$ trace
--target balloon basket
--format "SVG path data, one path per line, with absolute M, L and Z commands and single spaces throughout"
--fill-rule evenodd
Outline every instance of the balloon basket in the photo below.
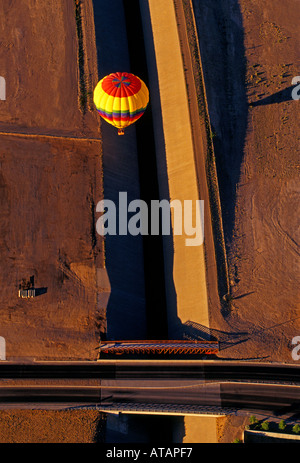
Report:
M 118 129 L 118 133 L 119 137 L 120 135 L 124 135 L 124 130 L 122 129 Z

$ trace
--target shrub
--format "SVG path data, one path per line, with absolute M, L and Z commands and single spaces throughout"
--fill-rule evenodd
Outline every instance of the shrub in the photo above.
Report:
M 250 424 L 257 424 L 258 422 L 257 418 L 255 417 L 257 416 L 251 415 L 249 419 Z
M 284 420 L 283 419 L 279 422 L 278 426 L 279 430 L 284 431 L 286 428 L 286 424 Z
M 300 434 L 300 426 L 299 424 L 295 424 L 292 429 L 292 432 L 296 434 Z

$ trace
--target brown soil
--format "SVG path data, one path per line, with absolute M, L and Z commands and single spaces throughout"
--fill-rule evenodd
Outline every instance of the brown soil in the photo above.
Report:
M 249 417 L 243 416 L 236 416 L 230 415 L 222 418 L 220 418 L 217 424 L 218 439 L 218 443 L 234 443 L 235 440 L 243 441 L 243 432 L 245 428 L 249 423 Z
M 40 359 L 96 359 L 100 330 L 104 329 L 98 319 L 102 307 L 97 307 L 97 293 L 96 270 L 104 266 L 103 243 L 95 232 L 95 206 L 102 197 L 102 163 L 98 116 L 90 104 L 90 89 L 98 79 L 93 16 L 90 2 L 85 2 L 80 13 L 82 35 L 78 35 L 74 0 L 57 3 L 41 0 L 21 3 L 13 1 L 1 6 L 1 16 L 5 18 L 0 27 L 0 40 L 1 74 L 6 78 L 7 90 L 6 101 L 0 101 L 0 167 L 0 202 L 1 206 L 0 227 L 0 279 L 2 289 L 0 299 L 0 335 L 6 338 L 7 359 L 33 358 Z M 18 298 L 18 287 L 23 278 L 29 279 L 32 275 L 39 295 L 31 300 Z M 81 84 L 82 77 L 85 82 L 84 106 Z
M 21 5 L 17 0 L 1 4 L 1 17 L 6 19 L 0 25 L 0 40 L 1 74 L 6 80 L 7 90 L 6 101 L 0 104 L 0 130 L 7 128 L 10 132 L 43 133 L 99 137 L 96 111 L 87 110 L 84 115 L 80 109 L 80 85 L 79 52 L 85 56 L 84 60 L 86 85 L 86 93 L 90 92 L 97 81 L 97 66 L 94 33 L 94 19 L 92 15 L 91 3 L 85 2 L 81 9 L 83 34 L 82 47 L 80 51 L 76 23 L 75 0 L 68 0 L 64 2 L 49 2 L 45 0 L 38 2 L 31 0 Z M 90 93 L 87 97 L 91 99 Z

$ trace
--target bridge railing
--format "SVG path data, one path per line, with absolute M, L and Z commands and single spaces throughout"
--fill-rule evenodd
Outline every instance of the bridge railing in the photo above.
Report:
M 185 354 L 189 355 L 196 354 L 215 354 L 219 352 L 219 345 L 218 341 L 206 341 L 194 340 L 192 341 L 182 340 L 125 340 L 123 341 L 106 341 L 100 344 L 99 349 L 100 355 L 101 353 L 110 354 L 165 354 Z

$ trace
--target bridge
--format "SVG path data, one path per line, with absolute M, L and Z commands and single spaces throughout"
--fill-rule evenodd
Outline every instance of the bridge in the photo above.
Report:
M 130 354 L 142 355 L 153 354 L 158 354 L 159 355 L 164 354 L 181 355 L 206 354 L 210 355 L 219 353 L 219 343 L 216 341 L 207 341 L 195 340 L 191 341 L 177 340 L 163 340 L 133 341 L 127 340 L 129 341 L 107 341 L 100 344 L 99 350 L 99 354 L 111 354 L 115 355 Z

